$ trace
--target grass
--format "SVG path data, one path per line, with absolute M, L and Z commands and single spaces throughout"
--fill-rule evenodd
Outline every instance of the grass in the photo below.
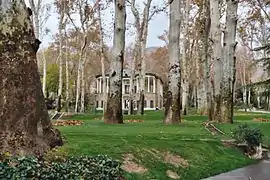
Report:
M 133 154 L 136 158 L 139 164 L 148 169 L 145 174 L 126 173 L 126 179 L 159 179 L 164 180 L 169 179 L 166 174 L 166 170 L 171 170 L 180 175 L 182 180 L 197 180 L 224 172 L 253 163 L 255 162 L 247 158 L 241 152 L 234 148 L 224 147 L 219 138 L 213 136 L 200 124 L 208 118 L 204 116 L 185 116 L 183 122 L 179 125 L 162 125 L 163 112 L 147 112 L 143 117 L 137 116 L 124 116 L 124 119 L 143 119 L 144 123 L 127 123 L 120 125 L 106 125 L 102 122 L 99 114 L 95 115 L 83 115 L 72 117 L 71 119 L 81 120 L 85 122 L 82 126 L 74 127 L 59 127 L 62 133 L 67 140 L 65 147 L 70 155 L 89 155 L 106 154 L 117 159 L 122 160 L 123 155 L 127 153 Z M 146 150 L 155 149 L 161 152 L 170 152 L 183 158 L 188 161 L 189 167 L 175 167 L 172 165 L 164 162 L 164 160 L 157 158 Z M 240 115 L 235 117 L 237 123 L 251 120 L 254 116 L 254 114 Z M 226 132 L 231 128 L 230 125 L 222 125 L 221 128 Z M 209 139 L 209 141 L 203 141 L 200 139 Z

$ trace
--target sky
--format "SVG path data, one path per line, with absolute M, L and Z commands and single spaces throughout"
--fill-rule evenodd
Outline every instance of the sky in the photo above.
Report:
M 151 47 L 164 46 L 165 44 L 164 42 L 158 39 L 159 35 L 163 34 L 164 30 L 168 30 L 168 17 L 165 13 L 162 13 L 155 15 L 153 19 L 149 22 L 149 26 L 148 30 L 149 30 L 147 42 L 147 47 Z M 102 17 L 103 21 L 104 29 L 106 36 L 104 40 L 107 45 L 112 46 L 113 42 L 113 15 L 114 7 L 112 4 L 107 10 L 102 12 Z M 50 29 L 50 34 L 46 35 L 41 41 L 42 41 L 42 47 L 47 47 L 52 40 L 53 35 L 57 32 L 58 24 L 58 15 L 59 14 L 55 13 L 55 9 L 51 9 L 50 16 L 46 24 L 46 28 Z M 132 29 L 130 24 L 133 23 L 134 19 L 129 7 L 127 7 L 127 21 L 126 42 L 126 46 L 127 46 L 134 42 L 135 37 L 134 34 L 134 29 Z M 163 0 L 153 0 L 152 5 L 162 6 L 163 4 Z M 143 7 L 141 3 L 145 0 L 136 0 L 139 8 Z M 44 3 L 51 3 L 54 1 L 52 0 L 43 0 Z M 25 0 L 25 1 L 28 7 L 29 5 L 29 0 Z M 142 9 L 140 9 L 140 13 L 142 13 Z

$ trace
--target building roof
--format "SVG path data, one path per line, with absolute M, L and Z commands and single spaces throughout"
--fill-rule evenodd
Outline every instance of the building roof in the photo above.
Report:
M 131 75 L 131 70 L 129 69 L 125 69 L 127 68 L 123 69 L 123 78 L 129 78 Z M 144 74 L 149 75 L 157 77 L 156 78 L 161 80 L 163 84 L 163 81 L 162 80 L 157 74 L 150 72 L 145 71 L 147 72 Z M 135 77 L 137 77 L 139 75 L 139 71 L 136 71 L 135 73 Z M 100 74 L 96 75 L 96 78 L 98 78 L 102 76 L 103 75 Z M 107 69 L 106 74 L 106 76 L 109 76 L 109 73 Z

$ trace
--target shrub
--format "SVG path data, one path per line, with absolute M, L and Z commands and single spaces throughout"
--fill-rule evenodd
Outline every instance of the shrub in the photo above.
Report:
M 0 179 L 8 179 L 13 180 L 17 179 L 24 180 L 30 179 L 49 180 L 83 179 L 88 179 L 95 180 L 99 179 L 110 180 L 117 180 L 122 178 L 123 173 L 120 167 L 121 166 L 120 162 L 103 155 L 99 155 L 94 157 L 83 156 L 79 157 L 71 157 L 62 162 L 54 162 L 46 161 L 43 159 L 38 159 L 34 157 L 29 157 L 11 158 L 4 160 L 0 163 Z
M 261 130 L 257 128 L 253 128 L 251 127 L 247 124 L 243 124 L 241 125 L 240 125 L 236 128 L 233 131 L 233 137 L 240 143 L 247 143 L 247 144 L 249 148 L 253 148 L 257 146 L 259 146 L 260 143 L 262 143 L 263 134 L 262 134 Z

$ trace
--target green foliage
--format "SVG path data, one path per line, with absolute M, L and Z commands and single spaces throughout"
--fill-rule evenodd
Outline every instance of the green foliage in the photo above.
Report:
M 49 92 L 53 92 L 57 93 L 59 81 L 59 69 L 57 64 L 50 64 L 49 66 L 48 64 L 47 70 L 46 83 L 47 91 Z
M 122 175 L 122 171 L 120 167 L 120 162 L 114 160 L 106 156 L 102 155 L 100 155 L 93 157 L 85 156 L 75 157 L 71 157 L 61 162 L 54 162 L 38 159 L 34 157 L 30 157 L 10 158 L 0 162 L 0 179 L 4 179 L 15 180 L 19 179 L 22 180 L 32 179 L 47 180 L 52 180 L 59 179 L 57 180 L 72 179 L 119 179 Z
M 237 128 L 236 127 L 233 131 L 233 136 L 238 142 L 243 143 L 247 143 L 249 147 L 259 146 L 258 145 L 263 142 L 262 141 L 263 135 L 260 129 L 258 128 L 254 128 L 250 127 L 247 123 L 239 125 Z

